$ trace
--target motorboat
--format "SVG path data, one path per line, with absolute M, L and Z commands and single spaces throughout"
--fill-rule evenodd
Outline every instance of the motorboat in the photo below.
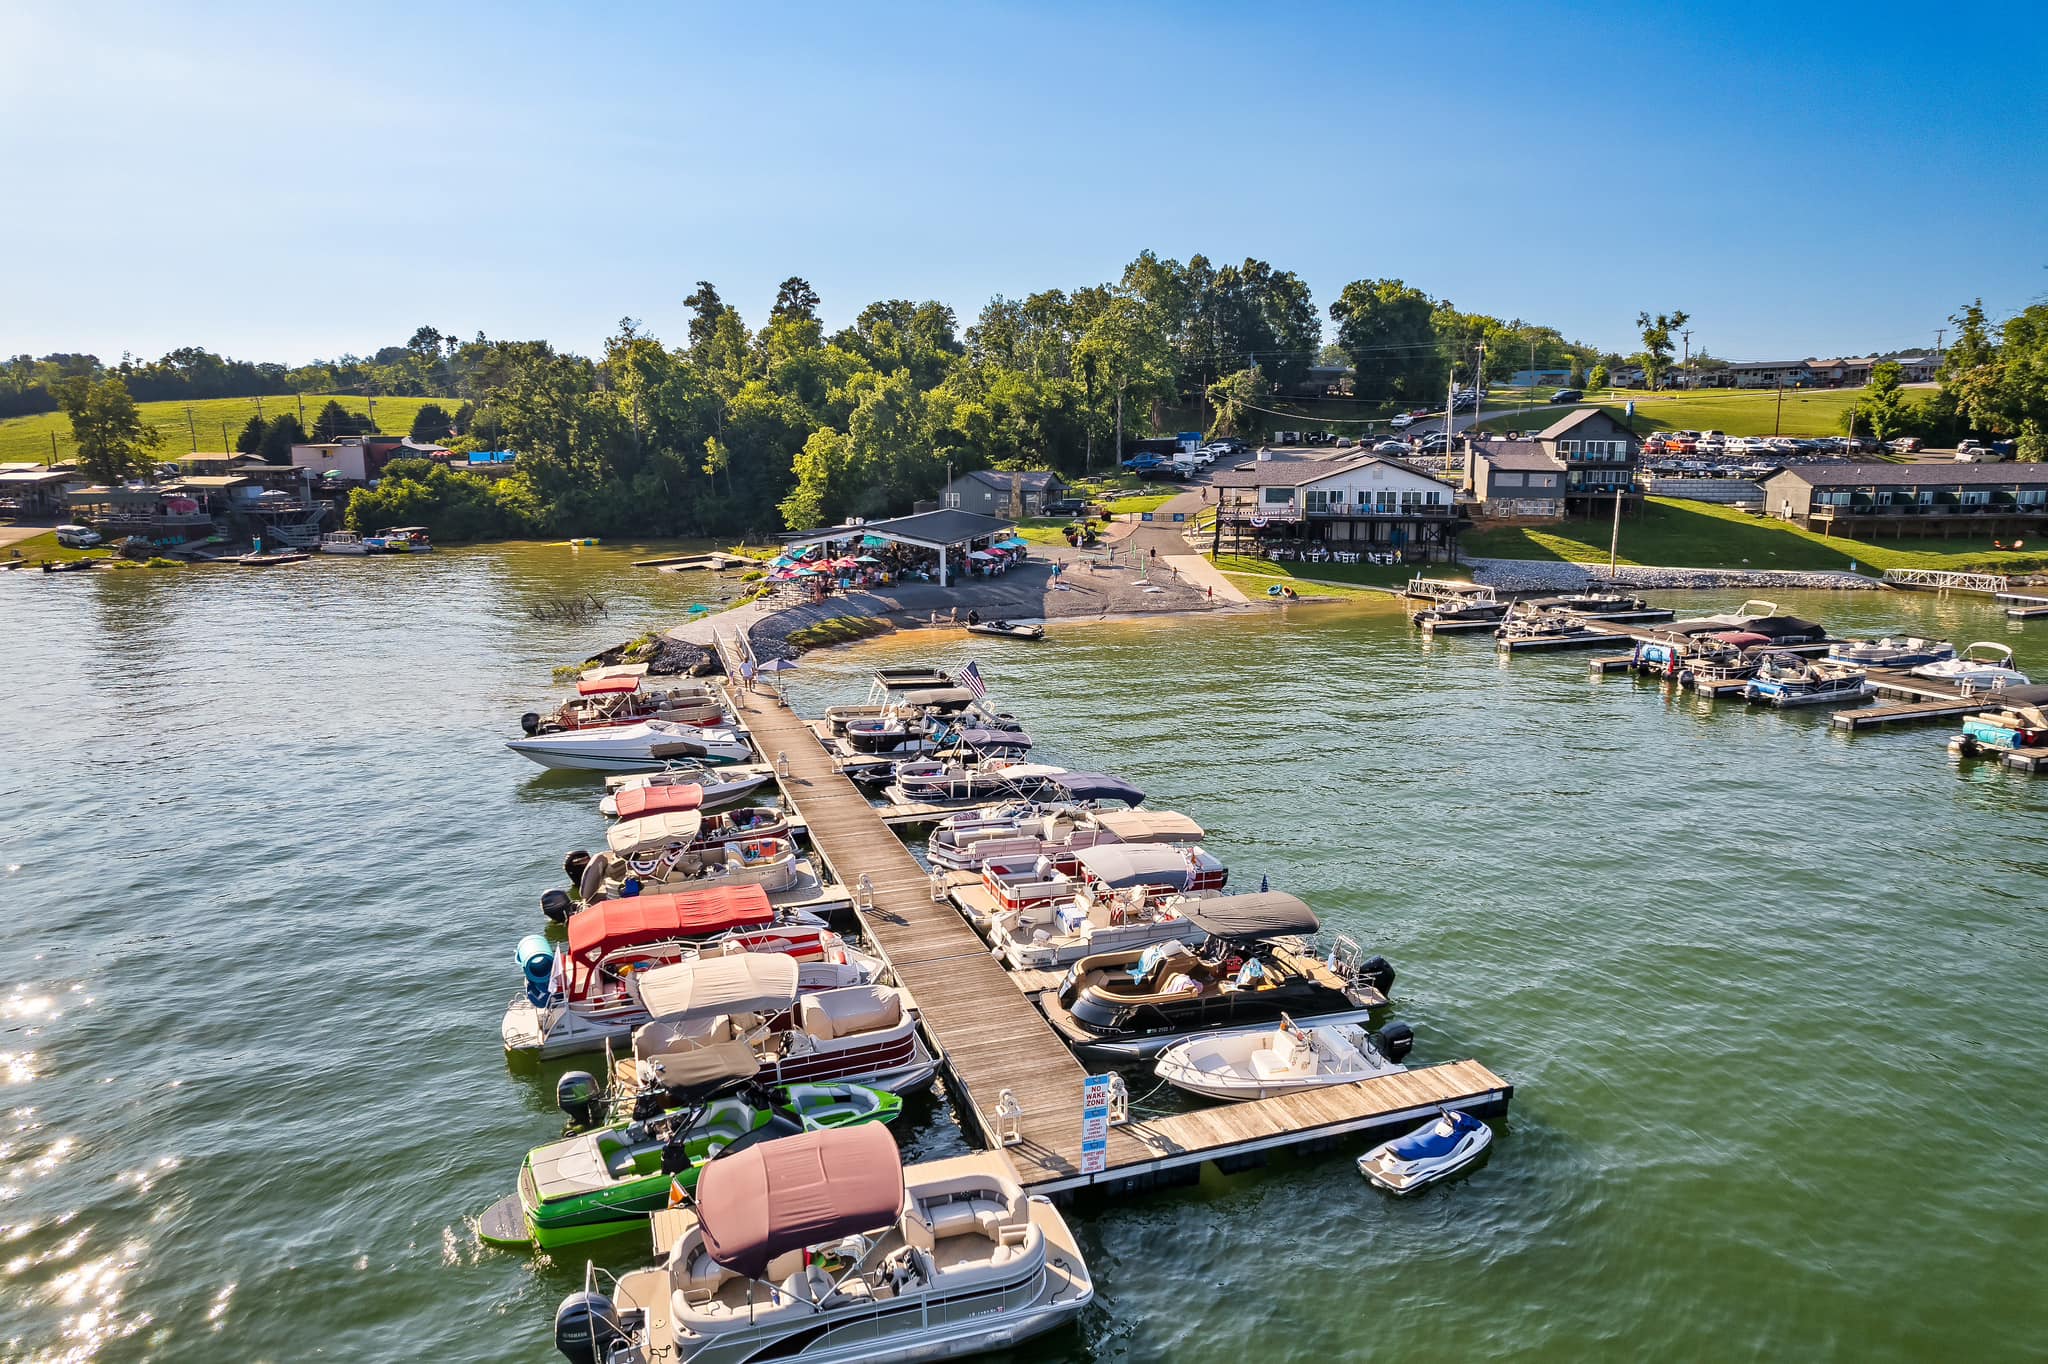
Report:
M 589 858 L 582 868 L 578 888 L 585 906 L 617 896 L 633 896 L 652 891 L 677 891 L 717 885 L 758 885 L 774 899 L 814 898 L 821 886 L 813 863 L 798 855 L 789 838 L 747 838 L 706 847 L 699 842 L 704 816 L 695 811 L 649 814 L 616 822 L 606 832 L 607 848 Z
M 1785 653 L 1770 653 L 1765 656 L 1743 691 L 1744 698 L 1753 703 L 1769 704 L 1780 708 L 1817 704 L 1862 701 L 1875 692 L 1861 669 L 1828 664 Z
M 423 526 L 409 526 L 383 529 L 363 538 L 369 553 L 382 554 L 430 553 L 433 548 L 428 528 Z
M 1373 1148 L 1358 1159 L 1359 1169 L 1371 1183 L 1396 1194 L 1408 1194 L 1468 1166 L 1481 1156 L 1492 1140 L 1491 1128 L 1479 1119 L 1461 1111 L 1446 1109 L 1434 1120 L 1402 1136 Z
M 1044 640 L 1046 633 L 1043 624 L 1018 624 L 1003 620 L 970 622 L 966 628 L 968 632 L 983 635 L 1034 641 Z
M 883 794 L 895 803 L 908 804 L 953 802 L 962 804 L 1011 799 L 1083 805 L 1093 809 L 1113 800 L 1131 808 L 1142 804 L 1146 793 L 1109 774 L 1071 771 L 1051 764 L 985 764 L 972 768 L 960 765 L 921 777 L 916 785 L 928 794 L 912 794 L 896 782 L 885 788 Z M 945 778 L 963 773 L 995 771 L 1003 772 L 1001 781 L 980 780 L 952 785 Z
M 991 861 L 1034 861 L 1041 856 L 1051 856 L 1059 869 L 1072 871 L 1074 853 L 1103 844 L 1200 843 L 1206 832 L 1189 817 L 1170 811 L 1097 811 L 1074 805 L 1021 803 L 989 813 L 964 813 L 948 817 L 933 830 L 926 842 L 927 861 L 946 870 L 980 870 Z
M 354 532 L 344 530 L 322 534 L 318 544 L 319 552 L 326 554 L 361 556 L 367 555 L 370 551 L 362 536 Z
M 692 1054 L 707 1046 L 736 1041 L 747 1043 L 761 1061 L 760 1081 L 773 1085 L 845 1079 L 897 1092 L 929 1084 L 937 1064 L 918 1035 L 906 994 L 893 987 L 875 984 L 801 993 L 797 962 L 784 955 L 747 953 L 658 967 L 638 975 L 639 997 L 652 1019 L 632 1032 L 632 1060 L 621 1064 L 621 1079 L 629 1072 L 636 1106 L 681 1084 Z
M 1072 853 L 1073 872 L 1059 870 L 1054 858 L 1045 854 L 1026 860 L 993 859 L 984 863 L 981 882 L 1000 911 L 1020 911 L 1072 899 L 1084 893 L 1102 896 L 1121 890 L 1138 889 L 1161 893 L 1190 894 L 1221 890 L 1229 879 L 1226 865 L 1200 847 L 1169 844 L 1100 844 Z
M 1675 621 L 1660 628 L 1663 634 L 1686 636 L 1738 630 L 1762 635 L 1773 644 L 1788 645 L 1824 641 L 1827 637 L 1825 628 L 1817 623 L 1782 613 L 1776 603 L 1760 599 L 1751 599 L 1733 612 Z
M 1182 896 L 1153 894 L 1142 886 L 1123 890 L 1098 893 L 1086 890 L 1073 899 L 1041 902 L 1022 909 L 998 909 L 983 917 L 970 916 L 987 937 L 993 953 L 1011 970 L 1047 970 L 1069 965 L 1088 956 L 1137 948 L 1168 941 L 1199 944 L 1206 939 L 1181 912 Z
M 228 561 L 246 567 L 268 568 L 287 565 L 306 561 L 312 557 L 310 553 L 298 550 L 276 550 L 267 552 L 253 550 Z
M 731 728 L 734 721 L 717 694 L 704 684 L 678 682 L 666 687 L 646 687 L 641 675 L 586 675 L 578 679 L 577 695 L 548 712 L 527 712 L 521 716 L 521 730 L 528 736 L 586 729 L 629 725 L 652 719 L 705 728 Z
M 573 1364 L 735 1364 L 769 1359 L 826 1363 L 947 1359 L 1008 1348 L 1074 1320 L 1093 1300 L 1093 1284 L 1073 1234 L 1049 1198 L 1026 1194 L 1001 1153 L 978 1153 L 904 1166 L 887 1127 L 867 1122 L 766 1141 L 709 1163 L 698 1176 L 693 1205 L 660 1264 L 621 1276 L 608 1296 L 590 1287 L 565 1299 L 555 1316 L 556 1349 Z
M 1382 956 L 1360 961 L 1357 945 L 1343 939 L 1324 957 L 1314 954 L 1304 939 L 1319 930 L 1319 920 L 1304 902 L 1288 894 L 1266 893 L 1187 900 L 1178 909 L 1210 941 L 1198 949 L 1178 941 L 1085 957 L 1071 965 L 1056 992 L 1040 997 L 1049 1022 L 1084 1056 L 1116 1060 L 1150 1057 L 1183 1037 L 1221 1027 L 1267 1026 L 1287 1017 L 1310 1026 L 1366 1022 L 1372 1010 L 1385 1006 L 1395 972 Z
M 1912 675 L 1953 683 L 1966 692 L 1986 691 L 2030 684 L 2029 676 L 2012 666 L 2013 649 L 1997 642 L 1981 641 L 1969 645 L 1955 657 L 1912 667 L 1910 671 Z
M 764 1087 L 755 1082 L 756 1061 L 750 1049 L 736 1043 L 704 1052 L 710 1093 L 647 1119 L 629 1118 L 560 1138 L 531 1149 L 522 1164 L 514 1192 L 497 1201 L 479 1220 L 479 1239 L 501 1247 L 553 1250 L 627 1231 L 645 1231 L 647 1215 L 668 1205 L 677 1192 L 694 1188 L 703 1168 L 715 1158 L 729 1158 L 761 1142 L 797 1134 L 864 1123 L 889 1123 L 899 1115 L 903 1099 L 885 1091 L 843 1082 Z M 593 1084 L 588 1074 L 569 1072 L 558 1087 L 558 1097 L 579 1095 Z M 575 1111 L 581 1101 L 569 1096 L 562 1106 Z
M 657 967 L 745 953 L 785 955 L 796 963 L 798 990 L 811 991 L 872 983 L 883 978 L 887 969 L 879 959 L 856 950 L 815 915 L 799 910 L 777 910 L 759 886 L 723 886 L 678 893 L 653 894 L 603 901 L 570 917 L 566 944 L 558 948 L 538 933 L 521 938 L 515 949 L 525 988 L 508 1003 L 500 1033 L 508 1053 L 544 1059 L 602 1047 L 609 1040 L 622 1041 L 652 1017 L 636 991 L 638 976 Z
M 755 751 L 741 732 L 651 719 L 624 725 L 539 734 L 507 742 L 507 747 L 532 761 L 548 768 L 601 771 L 635 771 L 659 768 L 673 759 L 690 759 L 709 766 L 754 762 Z
M 1875 641 L 1853 640 L 1837 641 L 1827 655 L 1829 661 L 1864 667 L 1903 668 L 1912 669 L 1949 660 L 1956 656 L 1956 649 L 1951 642 L 1909 636 L 1898 638 L 1885 637 Z
M 1234 1101 L 1259 1099 L 1405 1071 L 1403 1061 L 1413 1047 L 1413 1031 L 1406 1024 L 1392 1023 L 1376 1035 L 1353 1023 L 1303 1028 L 1284 1015 L 1276 1027 L 1204 1034 L 1170 1045 L 1159 1054 L 1153 1071 L 1160 1079 L 1190 1093 Z
M 788 837 L 791 827 L 788 816 L 782 806 L 735 805 L 713 812 L 702 812 L 705 786 L 687 784 L 635 788 L 635 794 L 622 800 L 610 800 L 612 811 L 623 821 L 658 813 L 699 811 L 701 828 L 692 846 L 699 848 L 751 839 Z M 580 881 L 581 867 L 568 868 L 572 884 Z M 578 853 L 571 853 L 569 860 L 579 859 Z
M 731 805 L 752 795 L 773 780 L 772 769 L 763 766 L 750 772 L 731 767 L 709 767 L 697 762 L 670 762 L 652 774 L 607 778 L 608 794 L 599 800 L 599 812 L 608 817 L 629 818 L 670 808 L 700 808 L 707 812 Z M 671 805 L 667 802 L 680 800 L 682 788 L 696 787 L 695 806 Z

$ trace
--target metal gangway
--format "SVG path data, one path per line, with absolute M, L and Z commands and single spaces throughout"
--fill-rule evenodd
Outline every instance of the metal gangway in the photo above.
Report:
M 1883 579 L 1887 586 L 1969 592 L 1996 595 L 2007 592 L 2011 586 L 2011 580 L 2004 575 L 1918 568 L 1892 568 L 1885 571 Z

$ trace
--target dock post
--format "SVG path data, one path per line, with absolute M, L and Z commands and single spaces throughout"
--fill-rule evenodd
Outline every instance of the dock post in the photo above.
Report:
M 1024 1109 L 1012 1090 L 1006 1087 L 1000 1090 L 997 1103 L 993 1111 L 994 1127 L 993 1137 L 999 1148 L 1021 1144 L 1022 1136 L 1020 1124 Z
M 943 870 L 933 866 L 928 875 L 930 897 L 933 903 L 943 903 L 948 897 L 948 888 L 946 876 Z

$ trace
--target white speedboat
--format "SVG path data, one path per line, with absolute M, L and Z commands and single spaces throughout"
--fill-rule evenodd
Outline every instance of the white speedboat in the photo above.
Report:
M 658 1360 L 729 1364 L 770 1359 L 827 1364 L 948 1359 L 1011 1347 L 1072 1320 L 1093 1300 L 1092 1280 L 1070 1229 L 1048 1197 L 1026 1195 L 999 1152 L 903 1165 L 887 1126 L 871 1122 L 781 1138 L 730 1151 L 702 1167 L 693 1209 L 659 1265 L 618 1279 L 615 1299 L 587 1289 L 564 1300 L 555 1317 L 555 1347 L 573 1364 L 651 1364 Z
M 697 762 L 674 762 L 651 774 L 607 778 L 608 794 L 599 800 L 599 811 L 607 817 L 628 818 L 672 808 L 699 808 L 708 812 L 737 802 L 755 793 L 773 778 L 771 768 L 708 767 Z M 687 796 L 675 788 L 694 787 L 699 793 L 694 805 L 686 804 Z
M 600 771 L 636 771 L 658 768 L 675 759 L 687 759 L 713 766 L 753 762 L 756 756 L 748 740 L 738 731 L 708 728 L 659 720 L 646 720 L 634 724 L 540 734 L 508 741 L 507 747 L 534 762 L 549 768 Z
M 1914 675 L 1953 683 L 1968 692 L 1981 691 L 2029 684 L 2029 676 L 2012 666 L 2013 654 L 2012 648 L 1996 642 L 1980 641 L 1969 645 L 1955 657 L 1914 667 L 1910 671 Z
M 1333 1024 L 1304 1029 L 1284 1015 L 1279 1027 L 1199 1035 L 1171 1045 L 1159 1054 L 1154 1071 L 1159 1078 L 1187 1092 L 1234 1101 L 1259 1099 L 1405 1071 L 1402 1062 L 1413 1046 L 1413 1032 L 1405 1024 L 1393 1023 L 1376 1035 L 1355 1024 Z
M 1359 1170 L 1374 1184 L 1395 1194 L 1409 1194 L 1476 1161 L 1490 1143 L 1493 1131 L 1483 1121 L 1460 1111 L 1446 1110 L 1434 1121 L 1374 1148 L 1358 1159 Z

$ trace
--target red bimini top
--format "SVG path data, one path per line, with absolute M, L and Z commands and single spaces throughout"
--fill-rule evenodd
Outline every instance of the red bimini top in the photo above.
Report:
M 703 797 L 702 788 L 694 782 L 621 788 L 614 796 L 616 814 L 623 821 L 651 814 L 692 811 L 700 808 Z
M 685 892 L 653 894 L 604 901 L 574 914 L 567 925 L 570 957 L 586 966 L 595 964 L 605 953 L 617 948 L 680 938 L 705 937 L 735 929 L 764 927 L 774 923 L 774 912 L 766 890 L 757 885 L 715 887 Z
M 613 695 L 630 693 L 638 690 L 640 683 L 637 677 L 624 676 L 620 677 L 605 677 L 579 680 L 577 688 L 579 696 Z

